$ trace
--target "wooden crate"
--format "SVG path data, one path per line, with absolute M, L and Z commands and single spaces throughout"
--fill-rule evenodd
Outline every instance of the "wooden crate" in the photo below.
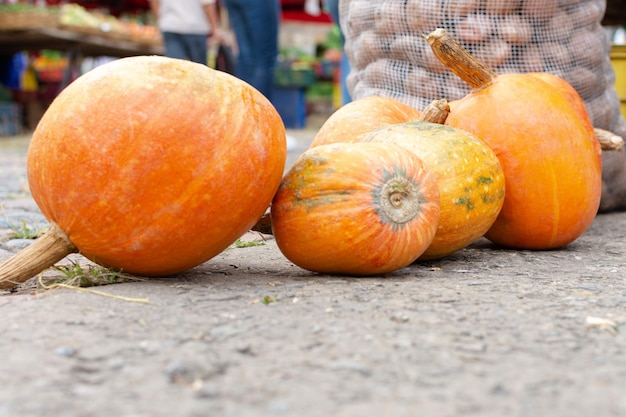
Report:
M 4 11 L 0 13 L 0 30 L 4 31 L 40 28 L 53 28 L 58 26 L 58 14 L 44 8 L 40 10 L 10 11 Z

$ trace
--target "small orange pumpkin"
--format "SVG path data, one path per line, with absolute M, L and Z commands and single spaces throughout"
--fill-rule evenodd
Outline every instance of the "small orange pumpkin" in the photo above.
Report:
M 251 86 L 232 76 L 189 61 L 153 56 L 120 59 L 96 68 L 80 77 L 61 92 L 47 110 L 33 134 L 27 157 L 28 178 L 33 197 L 52 226 L 48 240 L 62 240 L 67 247 L 59 251 L 52 264 L 73 250 L 102 265 L 121 269 L 129 273 L 148 276 L 169 275 L 191 268 L 217 255 L 253 225 L 269 205 L 283 175 L 286 157 L 285 130 L 280 116 L 268 100 Z M 31 269 L 21 273 L 23 280 L 39 272 Z
M 496 243 L 510 247 L 526 249 L 551 249 L 563 246 L 575 240 L 584 232 L 594 219 L 599 207 L 602 187 L 601 167 L 596 136 L 590 133 L 588 124 L 560 90 L 534 74 L 496 74 L 462 48 L 440 28 L 428 35 L 427 39 L 436 56 L 454 72 L 472 87 L 473 91 L 453 105 L 445 124 L 471 132 L 486 142 L 496 153 L 504 171 L 506 182 L 506 196 L 500 215 L 485 236 Z
M 490 228 L 500 212 L 505 197 L 505 183 L 504 174 L 497 157 L 488 145 L 470 133 L 444 125 L 422 121 L 416 121 L 387 126 L 377 129 L 364 138 L 363 142 L 379 142 L 399 145 L 415 153 L 434 174 L 437 179 L 440 196 L 440 219 L 437 232 L 431 244 L 419 259 L 423 260 L 439 258 L 450 254 L 466 246 L 483 236 Z
M 419 119 L 421 114 L 418 110 L 395 99 L 381 96 L 370 96 L 355 100 L 340 107 L 325 121 L 316 134 L 310 146 L 316 146 L 338 142 L 359 142 L 364 135 L 382 126 L 406 122 Z
M 439 218 L 439 194 L 435 177 L 415 154 L 397 145 L 378 143 L 335 143 L 311 148 L 304 152 L 284 177 L 271 205 L 272 230 L 280 251 L 293 263 L 305 269 L 317 272 L 360 276 L 384 274 L 409 265 L 418 258 L 431 243 L 436 231 Z

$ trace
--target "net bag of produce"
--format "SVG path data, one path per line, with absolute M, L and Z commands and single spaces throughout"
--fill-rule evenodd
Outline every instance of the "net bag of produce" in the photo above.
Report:
M 437 60 L 423 36 L 439 27 L 443 28 L 471 53 L 487 64 L 497 73 L 548 72 L 563 77 L 576 89 L 583 99 L 594 126 L 611 131 L 626 139 L 626 122 L 620 113 L 620 101 L 614 86 L 615 75 L 610 59 L 611 44 L 601 23 L 606 7 L 606 0 L 341 0 L 340 5 L 340 19 L 345 38 L 345 49 L 351 65 L 351 71 L 347 79 L 348 88 L 354 99 L 375 95 L 391 97 L 421 110 L 433 100 L 444 98 L 448 100 L 458 99 L 470 92 L 470 88 Z M 626 161 L 624 150 L 603 153 L 603 192 L 600 211 L 626 209 Z

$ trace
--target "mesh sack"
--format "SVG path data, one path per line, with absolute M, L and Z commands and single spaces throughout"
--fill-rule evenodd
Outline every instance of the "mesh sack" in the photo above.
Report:
M 459 99 L 470 92 L 470 87 L 438 61 L 422 36 L 441 26 L 465 48 L 488 65 L 497 73 L 546 72 L 560 76 L 569 82 L 581 95 L 594 126 L 611 131 L 626 139 L 626 122 L 621 114 L 620 101 L 614 86 L 615 75 L 610 59 L 611 44 L 601 23 L 606 7 L 606 0 L 340 0 L 340 18 L 345 37 L 345 51 L 350 61 L 351 71 L 347 78 L 347 84 L 353 99 L 376 95 L 391 97 L 421 110 L 433 100 L 444 98 L 448 100 Z M 603 153 L 603 193 L 600 211 L 607 211 L 626 208 L 626 158 L 623 150 Z

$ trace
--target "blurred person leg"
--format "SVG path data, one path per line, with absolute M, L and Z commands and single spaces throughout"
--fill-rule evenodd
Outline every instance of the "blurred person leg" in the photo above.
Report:
M 165 52 L 165 55 L 168 57 L 180 59 L 187 59 L 185 48 L 183 43 L 181 39 L 181 34 L 170 32 L 163 32 L 162 34 Z
M 188 34 L 183 34 L 168 32 L 163 32 L 163 39 L 165 50 L 165 55 L 172 58 L 189 60 L 207 65 L 208 61 L 207 44 L 207 39 L 206 35 Z
M 346 79 L 350 71 L 350 63 L 344 49 L 342 49 L 342 58 L 340 64 L 340 83 L 341 103 L 345 104 L 351 101 L 351 97 L 346 84 Z M 341 30 L 339 12 L 339 0 L 324 0 L 324 9 L 330 14 L 332 19 L 339 28 L 340 29 L 342 45 L 343 47 L 344 39 L 343 33 Z
M 200 63 L 208 66 L 208 55 L 207 36 L 203 35 L 193 34 L 185 35 L 185 40 L 187 48 L 188 54 L 188 59 L 194 62 Z
M 223 0 L 236 38 L 239 51 L 235 71 L 235 75 L 253 86 L 271 100 L 274 88 L 274 76 L 278 54 L 278 34 L 280 22 L 280 5 L 278 0 Z
M 342 104 L 346 104 L 350 102 L 351 98 L 350 93 L 347 87 L 346 79 L 350 71 L 350 62 L 344 50 L 342 53 L 342 57 L 340 65 L 340 78 L 341 98 Z

